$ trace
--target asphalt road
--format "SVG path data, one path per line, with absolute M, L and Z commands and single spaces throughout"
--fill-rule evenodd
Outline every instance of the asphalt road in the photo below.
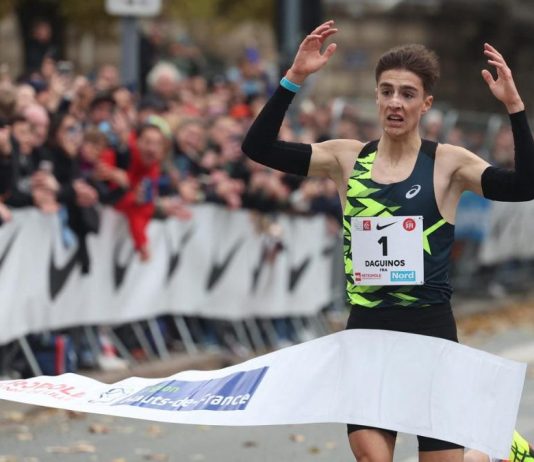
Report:
M 68 412 L 0 402 L 0 462 L 74 461 L 79 462 L 188 461 L 246 462 L 255 461 L 353 461 L 346 439 L 345 426 L 335 424 L 241 428 L 213 427 L 165 424 Z M 528 362 L 529 366 L 517 428 L 534 442 L 534 321 L 520 309 L 469 317 L 460 323 L 462 342 L 512 359 Z M 417 461 L 416 438 L 409 435 L 399 435 L 395 460 L 405 462 Z

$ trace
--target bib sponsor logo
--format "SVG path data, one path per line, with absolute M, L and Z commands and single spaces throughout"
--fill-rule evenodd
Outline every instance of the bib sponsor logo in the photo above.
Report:
M 408 218 L 404 220 L 403 225 L 404 229 L 407 231 L 413 231 L 416 227 L 416 223 L 413 219 L 409 218 Z
M 405 196 L 407 199 L 411 199 L 417 195 L 420 191 L 421 189 L 421 185 L 417 184 L 412 186 Z
M 362 274 L 360 272 L 356 272 L 354 275 L 355 282 L 361 282 L 362 280 Z
M 377 224 L 376 227 L 377 230 L 382 230 L 386 228 L 395 224 L 397 222 L 393 222 L 388 224 L 382 225 Z
M 391 271 L 390 276 L 390 280 L 393 282 L 401 281 L 404 282 L 416 282 L 416 272 L 414 271 Z
M 143 389 L 114 404 L 173 411 L 191 411 L 195 410 L 226 411 L 245 410 L 267 371 L 268 366 L 253 370 L 238 372 L 224 377 L 207 380 L 195 381 L 168 380 Z
M 354 229 L 358 231 L 371 231 L 372 229 L 372 224 L 371 220 L 357 220 L 354 225 Z
M 379 273 L 363 273 L 362 275 L 362 279 L 365 280 L 375 280 L 383 278 L 381 277 L 383 276 Z

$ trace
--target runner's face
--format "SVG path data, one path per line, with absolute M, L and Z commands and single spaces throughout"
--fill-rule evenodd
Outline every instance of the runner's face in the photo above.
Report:
M 379 119 L 384 132 L 394 138 L 398 138 L 418 130 L 419 122 L 422 115 L 430 109 L 432 102 L 432 96 L 425 94 L 422 82 L 419 76 L 410 71 L 403 69 L 391 69 L 383 72 L 380 76 L 376 91 L 377 104 L 379 109 Z

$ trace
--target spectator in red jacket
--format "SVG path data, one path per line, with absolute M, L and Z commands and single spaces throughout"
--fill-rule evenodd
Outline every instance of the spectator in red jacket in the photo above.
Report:
M 130 156 L 127 169 L 129 188 L 127 192 L 117 203 L 115 207 L 124 214 L 127 218 L 135 248 L 138 252 L 142 261 L 148 260 L 150 256 L 146 229 L 150 220 L 154 214 L 158 181 L 160 174 L 160 166 L 170 147 L 171 133 L 169 126 L 163 118 L 154 115 L 147 118 L 138 131 L 136 141 L 129 145 Z

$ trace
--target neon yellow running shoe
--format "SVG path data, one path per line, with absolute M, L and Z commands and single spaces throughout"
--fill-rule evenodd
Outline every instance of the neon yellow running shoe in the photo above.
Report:
M 528 441 L 523 438 L 517 431 L 514 431 L 513 439 L 509 458 L 510 462 L 534 462 L 534 449 L 529 445 Z

